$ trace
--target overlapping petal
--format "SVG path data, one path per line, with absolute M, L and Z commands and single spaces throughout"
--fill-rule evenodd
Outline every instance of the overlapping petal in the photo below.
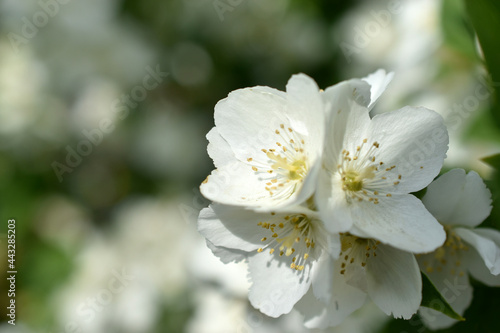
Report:
M 275 146 L 275 140 L 272 134 L 275 128 L 281 123 L 287 123 L 286 93 L 272 88 L 257 86 L 258 87 L 240 89 L 232 92 L 224 99 L 218 102 L 215 108 L 214 116 L 216 128 L 224 140 L 228 143 L 232 150 L 236 159 L 245 162 L 249 156 L 260 156 L 260 149 Z
M 472 230 L 464 228 L 455 228 L 454 230 L 456 234 L 473 247 L 477 252 L 488 269 L 490 270 L 491 274 L 496 275 L 500 274 L 500 243 L 498 242 L 500 239 L 500 232 L 492 229 L 484 228 Z M 493 239 L 497 239 L 496 243 Z
M 209 142 L 207 147 L 207 151 L 209 155 L 212 159 L 214 163 L 215 167 L 219 168 L 231 163 L 234 162 L 234 154 L 231 148 L 227 142 L 219 133 L 217 128 L 213 127 L 206 136 Z
M 266 235 L 265 231 L 257 225 L 259 221 L 267 218 L 269 214 L 259 214 L 236 207 L 213 204 L 208 208 L 203 209 L 200 213 L 198 221 L 198 231 L 209 241 L 214 245 L 218 247 L 222 247 L 249 252 L 254 251 L 261 247 L 262 243 L 261 239 Z
M 339 174 L 332 176 L 332 175 L 324 170 L 320 172 L 317 192 L 315 199 L 319 209 L 319 213 L 322 219 L 325 223 L 325 227 L 329 232 L 334 233 L 344 232 L 349 230 L 353 227 L 354 220 L 352 216 L 351 208 L 346 200 L 344 190 L 343 192 Z
M 341 263 L 338 259 L 334 265 L 334 273 L 330 282 L 331 286 L 332 294 L 329 302 L 325 303 L 317 299 L 312 292 L 307 293 L 302 300 L 295 306 L 304 317 L 305 326 L 309 328 L 325 328 L 331 326 L 338 326 L 348 316 L 363 305 L 366 302 L 367 294 L 361 290 L 346 283 L 346 277 L 340 274 L 341 269 Z
M 225 264 L 232 262 L 240 262 L 246 259 L 247 257 L 247 252 L 241 250 L 231 249 L 219 246 L 215 246 L 214 244 L 207 240 L 206 242 L 207 246 L 212 252 L 216 257 L 217 257 Z
M 252 283 L 249 294 L 249 299 L 252 305 L 268 316 L 277 317 L 283 314 L 289 313 L 297 301 L 301 299 L 308 290 L 311 284 L 311 276 L 310 271 L 312 267 L 307 265 L 304 271 L 299 272 L 290 268 L 288 264 L 284 260 L 278 259 L 267 251 L 266 252 L 256 253 L 249 257 L 249 273 Z
M 373 238 L 391 246 L 407 251 L 415 253 L 423 253 L 432 251 L 443 244 L 446 236 L 443 228 L 430 213 L 426 210 L 421 201 L 412 195 L 397 195 L 386 200 L 382 200 L 376 205 L 371 202 L 360 202 L 352 212 L 352 217 L 355 222 L 354 226 L 350 232 L 358 236 L 366 238 Z
M 376 252 L 377 256 L 367 260 L 367 265 L 366 270 L 368 293 L 372 301 L 383 311 L 387 314 L 399 318 L 409 319 L 412 315 L 416 313 L 420 305 L 422 294 L 422 284 L 420 272 L 417 262 L 412 254 L 408 252 L 401 251 L 386 245 L 380 244 L 377 248 Z
M 360 140 L 363 136 L 379 143 L 380 147 L 374 155 L 378 163 L 383 163 L 384 168 L 393 168 L 388 171 L 386 177 L 393 182 L 389 188 L 395 193 L 408 193 L 420 190 L 429 184 L 438 174 L 442 166 L 448 147 L 448 133 L 443 119 L 438 113 L 422 107 L 406 107 L 392 112 L 376 115 L 371 121 L 369 131 L 360 135 Z M 360 143 L 352 142 L 353 146 Z
M 491 213 L 491 193 L 477 173 L 471 170 L 467 175 L 463 169 L 453 169 L 438 178 L 430 184 L 425 195 L 422 199 L 426 207 L 438 220 L 447 225 L 458 225 L 472 227 L 479 225 Z
M 374 105 L 380 96 L 382 95 L 386 88 L 392 80 L 394 76 L 394 73 L 386 73 L 386 70 L 380 69 L 375 72 L 362 79 L 364 81 L 368 83 L 371 87 L 370 92 L 370 102 L 367 108 L 371 109 Z
M 471 250 L 464 254 L 463 261 L 467 268 L 470 274 L 476 279 L 489 286 L 494 287 L 500 287 L 500 275 L 493 275 L 491 271 L 485 264 L 483 260 L 479 254 L 475 250 Z

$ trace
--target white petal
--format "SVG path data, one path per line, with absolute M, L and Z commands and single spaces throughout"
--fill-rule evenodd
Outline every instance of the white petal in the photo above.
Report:
M 275 208 L 278 206 L 286 206 L 295 203 L 298 195 L 300 191 L 294 192 L 289 198 L 278 198 L 272 197 L 266 189 L 268 180 L 262 178 L 254 172 L 250 166 L 242 162 L 237 161 L 225 165 L 213 171 L 209 177 L 200 185 L 200 191 L 206 198 L 215 202 L 228 205 L 238 205 L 250 207 L 266 207 Z
M 327 239 L 328 243 L 326 247 L 328 252 L 333 259 L 338 259 L 341 251 L 341 246 L 340 235 L 339 233 L 335 233 L 333 234 L 329 234 Z
M 485 238 L 487 238 L 491 240 L 496 244 L 498 250 L 499 247 L 500 249 L 500 233 L 498 230 L 494 230 L 489 228 L 477 228 L 473 229 L 475 233 Z M 498 264 L 499 259 L 500 261 L 500 253 L 499 253 L 496 258 L 495 265 L 494 264 L 495 268 Z M 500 274 L 500 272 L 497 268 L 491 271 L 494 274 Z
M 336 173 L 342 149 L 351 152 L 357 151 L 357 147 L 361 146 L 366 138 L 369 145 L 377 143 L 377 148 L 373 153 L 376 163 L 382 163 L 378 170 L 387 178 L 385 185 L 379 183 L 375 189 L 385 193 L 407 193 L 417 191 L 428 185 L 439 172 L 446 154 L 448 142 L 448 135 L 442 117 L 433 111 L 422 108 L 407 107 L 396 111 L 377 115 L 371 120 L 366 109 L 349 98 L 346 103 L 349 111 L 342 115 L 345 110 L 339 109 L 340 113 L 330 116 L 323 159 L 324 168 L 331 173 Z
M 422 201 L 428 210 L 443 224 L 454 224 L 451 219 L 451 217 L 459 202 L 465 185 L 466 174 L 463 169 L 454 169 L 440 176 L 431 183 L 428 187 L 426 193 L 422 199 Z
M 306 176 L 301 183 L 294 182 L 286 183 L 281 187 L 272 195 L 266 189 L 271 179 L 264 177 L 253 170 L 251 165 L 237 160 L 228 163 L 221 166 L 212 172 L 210 176 L 200 185 L 200 190 L 203 196 L 210 200 L 221 204 L 246 206 L 262 211 L 274 210 L 300 204 L 304 202 L 311 197 L 317 186 L 319 170 L 321 166 L 321 161 L 319 160 L 311 166 Z
M 247 254 L 246 252 L 234 249 L 230 249 L 222 247 L 215 246 L 214 244 L 207 240 L 206 242 L 207 246 L 212 252 L 213 254 L 219 258 L 225 264 L 232 262 L 239 262 L 245 259 L 246 259 Z
M 413 254 L 396 249 L 386 245 L 380 244 L 377 248 L 375 257 L 371 257 L 367 260 L 366 271 L 368 293 L 373 302 L 383 311 L 387 314 L 399 318 L 409 319 L 418 309 L 420 305 L 422 296 L 422 282 L 419 267 Z
M 388 84 L 392 81 L 394 74 L 393 72 L 387 73 L 384 69 L 380 69 L 375 72 L 362 79 L 362 80 L 367 82 L 371 86 L 370 93 L 371 97 L 370 98 L 370 103 L 368 107 L 370 109 L 372 108 L 378 99 L 382 94 L 385 90 Z
M 321 167 L 321 160 L 317 159 L 316 163 L 313 164 L 308 171 L 302 183 L 302 185 L 297 188 L 295 193 L 289 199 L 277 204 L 277 209 L 283 209 L 288 206 L 300 205 L 306 201 L 313 195 L 316 190 L 318 186 L 318 180 Z
M 218 102 L 215 107 L 214 117 L 216 126 L 219 133 L 227 142 L 239 160 L 244 161 L 249 157 L 255 158 L 262 155 L 261 149 L 268 149 L 275 146 L 276 139 L 274 133 L 281 123 L 288 124 L 286 113 L 286 93 L 267 87 L 257 87 L 241 89 L 231 92 L 228 97 Z
M 467 175 L 463 169 L 454 169 L 439 177 L 430 184 L 425 195 L 422 200 L 427 209 L 443 224 L 452 225 L 460 225 L 473 227 L 479 225 L 491 213 L 491 193 L 488 189 L 479 175 L 473 171 L 469 172 Z
M 209 142 L 207 149 L 209 155 L 214 162 L 215 167 L 219 167 L 232 162 L 236 160 L 234 154 L 226 140 L 223 139 L 220 135 L 216 127 L 213 127 L 206 136 Z
M 342 188 L 341 182 L 337 172 L 333 175 L 328 171 L 323 168 L 320 172 L 317 192 L 315 196 L 316 204 L 318 207 L 320 215 L 325 225 L 326 229 L 332 233 L 336 233 L 348 231 L 353 225 L 350 208 L 346 202 L 345 193 Z
M 323 101 L 320 95 L 319 88 L 314 80 L 305 74 L 298 74 L 291 77 L 286 86 L 287 96 L 287 116 L 292 128 L 302 134 L 308 136 L 305 144 L 306 150 L 310 155 L 310 158 L 313 160 L 321 154 L 323 146 L 325 125 L 325 110 Z
M 362 306 L 366 301 L 367 297 L 366 293 L 359 289 L 351 286 L 347 283 L 344 275 L 340 274 L 342 260 L 335 260 L 335 272 L 333 278 L 332 295 L 329 308 L 328 307 L 331 325 L 337 325 L 341 323 L 343 319 Z
M 251 167 L 241 162 L 237 161 L 225 165 L 213 171 L 200 186 L 200 192 L 206 198 L 212 201 L 224 204 L 233 205 L 261 205 L 260 200 L 265 200 L 268 196 L 261 180 L 256 176 Z
M 371 141 L 380 143 L 375 155 L 378 162 L 383 162 L 386 167 L 396 166 L 393 170 L 386 174 L 388 178 L 396 180 L 395 176 L 401 175 L 402 177 L 397 186 L 391 184 L 386 190 L 390 193 L 406 193 L 418 191 L 428 185 L 438 174 L 441 169 L 448 147 L 448 133 L 442 117 L 435 112 L 424 108 L 406 107 L 398 110 L 377 115 L 372 119 L 369 130 L 365 133 L 360 132 L 353 136 L 354 141 L 348 146 L 348 150 L 355 151 L 355 147 L 360 144 L 363 137 Z
M 371 98 L 371 94 L 370 92 L 371 88 L 368 82 L 363 79 L 352 79 L 343 81 L 327 88 L 320 94 L 325 104 L 327 113 L 337 114 L 339 110 L 349 110 L 346 108 L 348 100 L 353 100 L 364 107 L 368 107 Z
M 328 252 L 326 250 L 318 260 L 312 274 L 312 287 L 313 293 L 316 299 L 320 300 L 324 303 L 328 303 L 330 299 L 331 295 L 331 283 L 333 272 L 333 261 Z
M 492 208 L 491 203 L 492 202 L 491 193 L 479 175 L 475 171 L 471 171 L 466 175 L 465 185 L 462 194 L 454 212 L 451 217 L 452 220 L 449 222 L 454 222 L 455 224 L 469 226 L 473 227 L 478 225 L 486 219 L 490 214 Z
M 342 151 L 349 142 L 357 138 L 356 134 L 366 132 L 370 124 L 369 112 L 363 102 L 359 102 L 360 100 L 369 99 L 369 85 L 361 80 L 349 80 L 327 89 L 322 95 L 325 101 L 328 112 L 324 152 L 324 163 L 327 170 L 334 172 L 337 168 L 338 161 Z
M 351 254 L 351 259 L 354 258 L 357 264 L 351 264 L 345 272 L 344 277 L 345 275 L 345 282 L 349 285 L 356 288 L 361 291 L 368 293 L 368 290 L 366 274 L 366 269 L 359 264 L 366 259 L 365 254 L 360 252 L 353 256 Z
M 266 251 L 254 254 L 249 257 L 249 270 L 252 283 L 249 294 L 249 299 L 252 305 L 267 315 L 275 318 L 283 314 L 290 312 L 297 301 L 306 293 L 310 286 L 311 282 L 311 278 L 310 274 L 311 265 L 307 265 L 303 271 L 297 271 L 290 268 L 288 263 L 276 256 L 270 254 Z
M 318 189 L 315 197 L 321 216 L 325 223 L 326 228 L 333 233 L 340 232 L 344 232 L 350 229 L 353 223 L 353 219 L 350 208 L 346 201 L 345 193 L 342 189 L 342 182 L 337 171 L 338 160 L 345 145 L 351 142 L 358 142 L 355 138 L 359 133 L 363 133 L 368 131 L 370 124 L 370 118 L 367 109 L 356 102 L 352 97 L 353 89 L 351 80 L 333 87 L 331 92 L 325 90 L 325 94 L 332 102 L 332 106 L 338 107 L 338 109 L 331 108 L 330 113 L 329 124 L 327 128 L 326 142 L 324 151 L 323 162 L 323 167 L 319 175 Z M 364 85 L 369 88 L 367 84 L 360 80 L 360 86 Z
M 474 278 L 491 287 L 496 287 L 500 286 L 500 275 L 493 275 L 490 270 L 486 266 L 483 260 L 475 250 L 471 248 L 471 250 L 465 252 L 463 261 L 469 272 Z
M 198 231 L 213 244 L 218 247 L 224 247 L 230 249 L 235 249 L 248 252 L 256 250 L 263 245 L 261 239 L 265 236 L 264 229 L 257 225 L 259 221 L 269 218 L 270 214 L 261 214 L 246 210 L 242 208 L 214 204 L 207 208 L 203 209 L 200 213 L 198 221 Z
M 372 238 L 406 251 L 417 253 L 421 253 L 430 252 L 442 245 L 446 237 L 443 227 L 439 223 L 425 208 L 421 201 L 412 195 L 395 195 L 390 198 L 381 198 L 378 205 L 368 201 L 356 202 L 352 202 L 351 207 L 352 217 L 354 221 L 354 226 L 350 233 L 365 238 Z
M 366 294 L 357 288 L 353 287 L 346 283 L 345 276 L 340 274 L 341 266 L 341 261 L 337 260 L 335 264 L 335 272 L 333 276 L 332 287 L 332 297 L 327 305 L 315 298 L 312 292 L 307 293 L 301 301 L 295 306 L 304 316 L 305 326 L 309 328 L 324 328 L 341 324 L 344 319 L 364 304 L 366 300 Z
M 328 305 L 326 305 L 321 301 L 316 298 L 312 290 L 310 290 L 295 304 L 295 309 L 299 311 L 304 318 L 304 326 L 308 328 L 325 328 L 330 326 L 330 317 L 328 311 Z
M 454 230 L 458 236 L 459 236 L 474 248 L 478 252 L 487 268 L 490 270 L 491 274 L 497 275 L 500 274 L 500 233 L 496 230 L 484 228 L 480 228 L 473 230 L 462 228 L 455 228 Z M 498 241 L 496 244 L 494 240 Z

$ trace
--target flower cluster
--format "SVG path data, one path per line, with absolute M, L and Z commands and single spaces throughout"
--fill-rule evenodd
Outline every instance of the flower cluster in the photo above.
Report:
M 407 107 L 371 117 L 370 110 L 392 79 L 392 74 L 379 70 L 365 78 L 347 80 L 321 91 L 313 80 L 304 74 L 295 75 L 289 80 L 285 92 L 261 86 L 233 91 L 215 106 L 215 126 L 208 134 L 208 152 L 216 168 L 200 187 L 202 194 L 214 203 L 200 212 L 198 228 L 212 250 L 223 262 L 247 260 L 252 286 L 248 295 L 252 305 L 269 316 L 277 317 L 295 308 L 303 314 L 306 327 L 335 326 L 370 299 L 386 314 L 408 319 L 419 310 L 422 298 L 421 268 L 439 288 L 453 277 L 468 281 L 466 271 L 492 285 L 500 281 L 494 274 L 500 274 L 500 233 L 493 230 L 472 229 L 487 217 L 491 209 L 490 193 L 476 173 L 455 169 L 431 183 L 440 172 L 448 147 L 448 134 L 442 118 L 436 112 L 420 107 Z M 470 302 L 471 288 L 467 281 L 467 292 L 456 298 L 458 312 L 463 312 Z M 420 311 L 426 322 L 437 323 L 438 312 Z M 423 201 L 411 194 L 430 185 Z

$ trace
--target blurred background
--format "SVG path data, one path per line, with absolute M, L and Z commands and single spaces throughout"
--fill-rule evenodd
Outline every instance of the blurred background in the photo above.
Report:
M 1 310 L 0 332 L 168 333 L 305 332 L 300 315 L 294 312 L 278 319 L 267 318 L 252 308 L 247 301 L 248 282 L 245 264 L 222 265 L 212 254 L 196 230 L 197 213 L 209 203 L 199 194 L 198 186 L 214 167 L 207 153 L 205 135 L 213 125 L 213 106 L 234 89 L 263 84 L 283 90 L 291 74 L 302 72 L 312 76 L 323 89 L 345 79 L 365 76 L 379 68 L 395 72 L 395 78 L 373 113 L 390 111 L 406 105 L 425 106 L 444 115 L 452 138 L 445 168 L 458 167 L 475 170 L 490 180 L 493 169 L 479 159 L 500 152 L 499 122 L 492 111 L 492 91 L 480 48 L 463 0 L 336 1 L 276 0 L 0 0 L 0 247 L 0 273 L 7 272 L 6 235 L 7 219 L 16 219 L 16 327 L 6 324 L 5 310 Z M 370 303 L 330 332 L 425 332 L 421 324 L 390 320 Z M 487 295 L 500 295 L 496 290 L 478 286 L 471 312 L 488 319 Z M 7 280 L 1 275 L 1 309 L 7 308 Z

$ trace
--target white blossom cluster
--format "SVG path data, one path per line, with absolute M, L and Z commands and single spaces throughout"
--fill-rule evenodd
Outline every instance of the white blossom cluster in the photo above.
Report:
M 216 168 L 200 187 L 202 194 L 214 203 L 200 212 L 198 229 L 215 255 L 224 262 L 247 261 L 252 285 L 249 292 L 250 303 L 264 314 L 275 317 L 288 313 L 295 307 L 303 316 L 307 328 L 323 328 L 337 325 L 370 299 L 387 315 L 408 319 L 418 311 L 422 300 L 422 269 L 455 310 L 462 315 L 471 302 L 472 290 L 468 280 L 468 273 L 488 285 L 500 285 L 500 232 L 485 228 L 476 228 L 491 212 L 491 194 L 477 173 L 454 169 L 438 178 L 448 147 L 448 133 L 441 115 L 426 108 L 409 106 L 371 117 L 370 111 L 393 77 L 381 69 L 365 78 L 348 80 L 322 90 L 305 74 L 293 75 L 283 92 L 272 88 L 260 86 L 233 91 L 215 106 L 215 126 L 208 134 L 208 152 Z M 455 321 L 438 312 L 422 308 L 419 313 L 430 328 L 449 327 Z M 457 295 L 445 295 L 449 284 L 459 286 Z M 421 200 L 411 194 L 427 187 L 427 192 Z

